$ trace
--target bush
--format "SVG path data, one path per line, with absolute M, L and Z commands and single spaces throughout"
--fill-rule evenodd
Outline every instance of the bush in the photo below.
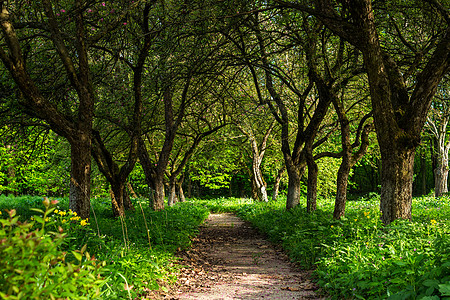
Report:
M 48 217 L 55 208 L 50 208 L 49 200 L 44 200 L 45 210 L 34 210 L 42 215 L 34 217 L 34 221 L 21 223 L 14 209 L 8 211 L 8 217 L 0 219 L 1 224 L 0 237 L 0 268 L 3 272 L 0 276 L 0 298 L 5 299 L 53 299 L 57 298 L 84 299 L 92 299 L 100 296 L 100 290 L 105 281 L 102 276 L 104 264 L 100 263 L 86 251 L 86 247 L 68 252 L 63 252 L 60 248 L 64 243 L 67 236 L 61 226 L 56 233 L 45 229 L 48 221 Z
M 2 271 L 0 278 L 0 290 L 3 294 L 0 298 L 13 299 L 75 299 L 94 298 L 100 295 L 102 299 L 131 299 L 139 297 L 146 297 L 151 290 L 163 289 L 174 280 L 178 267 L 176 262 L 175 251 L 190 247 L 191 239 L 198 231 L 199 226 L 210 213 L 204 206 L 190 203 L 180 203 L 163 211 L 152 211 L 147 201 L 140 202 L 134 199 L 136 211 L 127 211 L 124 218 L 114 218 L 111 212 L 110 200 L 101 198 L 93 199 L 91 206 L 93 211 L 91 220 L 83 220 L 68 208 L 68 199 L 64 198 L 52 201 L 55 207 L 46 200 L 42 205 L 42 197 L 27 196 L 15 197 L 0 196 L 0 210 L 11 212 L 15 216 L 2 219 L 3 229 L 0 235 L 1 251 L 0 267 Z M 8 257 L 24 258 L 9 262 Z M 105 262 L 100 265 L 93 257 Z M 40 208 L 30 210 L 30 206 Z M 4 251 L 9 251 L 5 256 Z

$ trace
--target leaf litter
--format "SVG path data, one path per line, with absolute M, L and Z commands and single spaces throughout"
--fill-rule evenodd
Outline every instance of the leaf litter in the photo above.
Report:
M 195 300 L 262 299 L 327 299 L 318 293 L 318 288 L 312 280 L 312 271 L 302 269 L 290 262 L 288 257 L 277 247 L 269 242 L 255 229 L 248 223 L 229 213 L 211 214 L 200 230 L 199 234 L 194 240 L 191 248 L 178 253 L 180 268 L 176 284 L 167 288 L 167 292 L 152 293 L 152 299 Z

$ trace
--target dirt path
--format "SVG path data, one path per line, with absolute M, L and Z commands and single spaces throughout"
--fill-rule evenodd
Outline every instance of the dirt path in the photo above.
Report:
M 211 300 L 246 299 L 325 299 L 318 296 L 315 291 L 316 287 L 309 279 L 311 273 L 296 269 L 289 262 L 287 258 L 281 251 L 277 250 L 254 229 L 240 219 L 231 214 L 211 214 L 195 240 L 192 249 L 179 254 L 182 258 L 181 264 L 186 266 L 181 271 L 177 285 L 170 293 L 165 295 L 165 299 L 194 299 L 198 300 L 205 299 Z

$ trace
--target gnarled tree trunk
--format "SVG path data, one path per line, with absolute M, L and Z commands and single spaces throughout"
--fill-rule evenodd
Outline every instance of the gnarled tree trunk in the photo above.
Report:
M 152 209 L 156 211 L 159 210 L 163 210 L 164 208 L 165 191 L 164 186 L 164 178 L 161 176 L 156 176 L 154 183 L 155 187 L 154 199 L 153 200 L 151 204 Z
M 381 199 L 388 199 L 391 201 L 381 201 L 380 206 L 382 214 L 382 221 L 385 223 L 389 223 L 397 219 L 411 219 L 411 213 L 413 177 L 415 148 L 404 149 L 403 147 L 385 147 L 382 148 L 390 148 L 391 151 L 386 152 L 382 150 L 382 169 L 381 173 L 383 185 L 381 193 Z
M 305 167 L 301 167 L 298 171 L 296 167 L 287 167 L 288 179 L 288 187 L 286 205 L 286 209 L 290 209 L 293 208 L 299 204 L 299 202 L 301 194 L 301 178 L 303 174 L 305 171 Z
M 71 169 L 70 180 L 69 203 L 69 208 L 78 214 L 82 219 L 89 218 L 90 212 L 90 195 L 91 151 L 91 144 L 90 133 L 82 135 L 84 138 L 71 142 Z

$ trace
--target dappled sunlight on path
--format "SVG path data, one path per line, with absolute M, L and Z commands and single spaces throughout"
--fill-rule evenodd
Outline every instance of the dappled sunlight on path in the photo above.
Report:
M 181 254 L 187 267 L 182 270 L 177 291 L 173 292 L 169 299 L 206 299 L 210 300 L 243 299 L 325 299 L 318 296 L 315 291 L 316 287 L 310 279 L 310 271 L 304 271 L 296 269 L 282 252 L 274 248 L 267 240 L 248 224 L 231 214 L 212 214 L 208 219 L 192 249 Z

